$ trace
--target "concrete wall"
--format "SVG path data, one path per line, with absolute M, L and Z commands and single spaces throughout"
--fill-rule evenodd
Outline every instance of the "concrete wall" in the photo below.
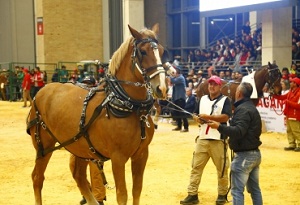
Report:
M 145 25 L 147 28 L 151 28 L 155 23 L 159 23 L 160 27 L 159 41 L 161 45 L 163 45 L 165 48 L 167 45 L 167 19 L 166 10 L 167 12 L 166 4 L 166 0 L 146 0 L 144 1 L 145 13 Z
M 38 61 L 50 62 L 67 61 L 75 62 L 82 60 L 99 59 L 103 58 L 102 16 L 102 0 L 96 0 L 74 1 L 72 0 L 45 0 L 41 1 L 36 1 L 37 8 L 36 17 L 43 17 L 44 31 L 44 35 L 37 35 L 37 57 Z
M 34 62 L 34 46 L 35 48 L 34 41 L 33 4 L 32 0 L 0 0 L 0 62 L 12 62 L 10 61 L 19 62 Z

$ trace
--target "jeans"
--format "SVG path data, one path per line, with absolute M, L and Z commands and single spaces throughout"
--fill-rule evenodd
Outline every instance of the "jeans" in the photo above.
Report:
M 233 198 L 233 205 L 244 205 L 244 189 L 246 185 L 247 190 L 251 195 L 253 205 L 261 205 L 263 204 L 261 191 L 259 185 L 259 166 L 261 162 L 261 154 L 259 150 L 252 150 L 254 151 L 236 152 L 233 160 L 231 165 L 232 183 L 231 194 Z

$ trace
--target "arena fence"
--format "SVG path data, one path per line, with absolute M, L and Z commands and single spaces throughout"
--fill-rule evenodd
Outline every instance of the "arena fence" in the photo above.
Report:
M 81 80 L 87 75 L 93 76 L 97 79 L 99 74 L 98 70 L 101 65 L 100 61 L 90 60 L 85 60 L 78 62 L 73 62 L 61 61 L 57 63 L 39 63 L 17 62 L 0 62 L 0 75 L 1 79 L 0 84 L 1 88 L 0 99 L 5 100 L 13 101 L 17 101 L 22 99 L 22 91 L 21 87 L 22 81 L 18 77 L 18 73 L 23 71 L 17 69 L 17 66 L 27 68 L 32 72 L 37 65 L 40 69 L 47 76 L 46 81 L 48 83 L 55 81 L 59 82 L 62 66 L 65 66 L 68 74 L 68 79 L 75 75 L 81 76 Z M 189 71 L 193 70 L 196 75 L 199 70 L 203 70 L 203 76 L 207 76 L 209 68 L 213 67 L 213 71 L 217 73 L 221 71 L 234 70 L 234 62 L 225 62 L 221 65 L 214 65 L 209 62 L 189 62 L 178 62 L 184 76 L 188 75 Z M 261 61 L 253 61 L 247 65 L 239 66 L 239 70 L 243 75 L 247 75 L 249 71 L 258 69 L 261 65 Z M 54 73 L 58 80 L 53 80 Z M 5 76 L 7 80 L 6 83 L 2 77 Z

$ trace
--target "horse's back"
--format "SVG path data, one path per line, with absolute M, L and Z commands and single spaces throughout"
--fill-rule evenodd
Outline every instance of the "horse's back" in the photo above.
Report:
M 84 101 L 89 92 L 89 91 L 69 83 L 64 84 L 58 83 L 50 83 L 39 91 L 36 96 L 35 103 L 42 120 L 51 131 L 60 143 L 70 139 L 76 135 L 77 135 L 80 129 L 79 125 L 83 111 Z M 124 149 L 124 155 L 131 155 L 133 150 L 137 150 L 141 143 L 140 134 L 140 122 L 135 112 L 131 114 L 127 117 L 123 118 L 116 117 L 105 108 L 107 107 L 104 107 L 89 128 L 87 132 L 92 143 L 97 149 L 99 151 L 107 157 L 119 147 L 118 150 Z M 105 92 L 97 92 L 88 102 L 87 108 L 86 110 L 85 125 L 88 123 L 95 110 L 103 101 L 105 97 Z M 82 155 L 81 156 L 78 150 L 83 149 L 88 149 L 88 145 L 84 137 L 81 137 L 78 141 L 67 146 L 66 148 L 77 156 L 87 158 L 90 156 Z M 149 144 L 153 136 L 153 130 L 146 127 L 146 133 L 147 137 L 145 141 Z M 32 106 L 31 119 L 36 117 L 35 110 L 35 106 Z

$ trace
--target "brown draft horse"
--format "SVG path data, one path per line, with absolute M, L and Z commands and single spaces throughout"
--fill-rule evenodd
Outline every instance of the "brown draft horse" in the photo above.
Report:
M 255 105 L 257 105 L 260 97 L 263 97 L 263 87 L 264 87 L 266 83 L 268 83 L 270 92 L 271 94 L 275 93 L 276 94 L 280 94 L 282 89 L 281 86 L 280 81 L 281 77 L 281 73 L 277 65 L 273 64 L 272 65 L 269 61 L 268 65 L 265 65 L 260 68 L 255 72 L 254 76 L 254 80 L 259 98 L 255 99 L 251 99 Z M 235 93 L 237 88 L 240 83 L 241 82 L 228 82 L 223 80 L 222 82 L 221 93 L 231 98 L 232 103 L 236 102 L 235 101 Z M 207 81 L 206 81 L 201 84 L 197 87 L 196 93 L 199 100 L 203 95 L 209 94 L 208 93 L 208 85 Z
M 113 55 L 103 84 L 96 88 L 88 90 L 70 83 L 63 84 L 57 83 L 48 84 L 42 89 L 37 94 L 27 120 L 27 127 L 32 139 L 33 144 L 37 152 L 37 156 L 32 174 L 33 185 L 36 205 L 42 205 L 42 196 L 41 191 L 43 186 L 45 170 L 54 150 L 63 147 L 78 158 L 99 160 L 103 162 L 110 159 L 116 188 L 117 201 L 119 205 L 126 205 L 128 197 L 125 179 L 125 165 L 130 158 L 131 162 L 131 169 L 133 184 L 132 191 L 133 205 L 139 205 L 141 192 L 143 184 L 143 176 L 148 156 L 148 148 L 154 133 L 154 127 L 149 112 L 153 104 L 153 95 L 157 98 L 166 98 L 165 70 L 162 66 L 161 57 L 165 49 L 157 41 L 158 23 L 151 30 L 145 29 L 139 32 L 128 26 L 132 36 L 124 42 Z M 77 160 L 81 163 L 70 168 L 78 187 L 90 205 L 99 205 L 90 190 L 86 175 L 87 162 L 83 160 Z M 58 142 L 60 146 L 54 146 Z

